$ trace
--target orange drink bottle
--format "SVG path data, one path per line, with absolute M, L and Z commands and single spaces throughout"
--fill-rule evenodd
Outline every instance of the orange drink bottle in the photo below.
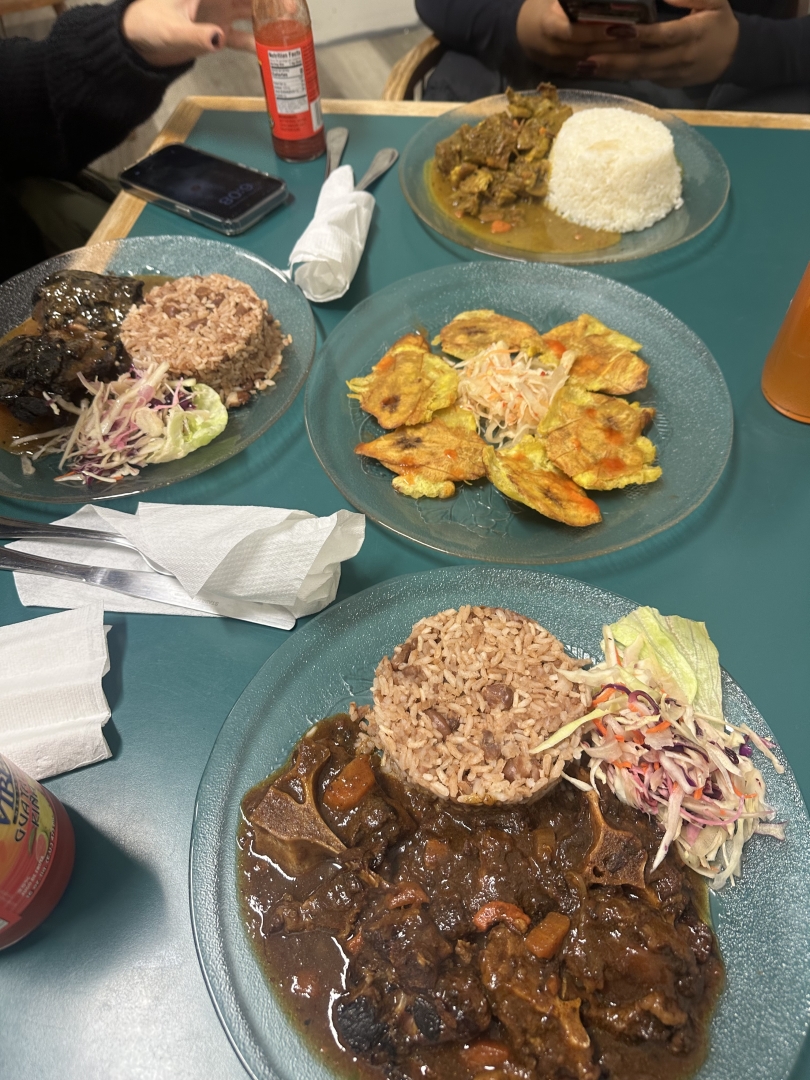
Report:
M 74 859 L 74 834 L 70 820 L 62 803 L 0 754 L 0 950 L 21 939 L 42 922 L 57 904 L 70 878 Z
M 765 362 L 762 377 L 762 391 L 768 402 L 776 409 L 792 419 L 810 424 L 810 265 L 808 265 Z
M 285 160 L 297 162 L 311 160 L 325 154 L 326 146 L 310 14 L 305 0 L 253 0 L 253 19 L 254 33 L 272 131 L 273 146 L 277 156 Z

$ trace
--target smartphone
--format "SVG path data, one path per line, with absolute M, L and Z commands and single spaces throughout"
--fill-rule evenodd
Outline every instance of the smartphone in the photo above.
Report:
M 284 180 L 225 159 L 194 149 L 183 144 L 169 144 L 142 159 L 121 173 L 119 178 L 123 188 L 149 201 L 226 235 L 239 235 L 287 199 L 287 188 Z
M 596 23 L 651 23 L 657 20 L 656 0 L 559 0 L 571 22 Z

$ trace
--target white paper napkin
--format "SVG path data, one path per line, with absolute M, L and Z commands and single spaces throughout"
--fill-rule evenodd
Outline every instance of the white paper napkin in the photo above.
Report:
M 111 757 L 101 729 L 111 715 L 100 680 L 110 668 L 102 604 L 97 601 L 83 607 L 0 628 L 0 751 L 36 780 Z
M 354 276 L 364 249 L 375 203 L 374 198 L 367 192 L 354 191 L 354 174 L 350 165 L 343 165 L 332 172 L 322 186 L 314 217 L 295 245 L 290 256 L 290 274 L 308 299 L 315 302 L 325 302 L 337 299 L 346 293 Z
M 188 594 L 188 604 L 182 607 L 136 598 L 114 591 L 52 577 L 14 573 L 20 601 L 27 606 L 76 607 L 99 599 L 109 611 L 208 616 L 224 615 L 290 630 L 298 617 L 319 611 L 334 600 L 340 578 L 340 562 L 357 554 L 364 540 L 365 517 L 343 510 L 323 519 L 301 511 L 264 507 L 154 504 L 140 503 L 135 516 L 99 506 L 87 506 L 71 516 L 55 523 L 116 533 L 125 537 L 155 562 L 173 573 Z M 9 546 L 37 555 L 90 565 L 142 571 L 149 570 L 137 552 L 104 543 L 24 540 Z

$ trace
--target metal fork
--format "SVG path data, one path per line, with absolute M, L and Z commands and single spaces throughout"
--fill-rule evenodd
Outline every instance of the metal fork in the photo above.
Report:
M 74 540 L 109 543 L 135 551 L 152 571 L 165 576 L 174 577 L 173 573 L 149 558 L 133 544 L 122 536 L 94 530 L 20 520 L 0 516 L 0 540 L 27 539 Z

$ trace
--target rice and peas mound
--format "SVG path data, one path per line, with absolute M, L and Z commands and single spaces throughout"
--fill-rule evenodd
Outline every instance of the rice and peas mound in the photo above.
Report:
M 252 394 L 271 386 L 282 359 L 282 349 L 292 340 L 282 334 L 279 322 L 269 313 L 266 301 L 260 299 L 250 286 L 229 276 L 215 273 L 206 276 L 182 277 L 151 289 L 142 304 L 132 307 L 122 323 L 120 337 L 138 369 L 151 364 L 169 362 L 171 376 L 195 378 L 218 392 L 227 408 L 245 404 Z
M 575 113 L 564 122 L 551 150 L 547 205 L 566 220 L 595 229 L 624 233 L 645 229 L 682 205 L 682 173 L 675 157 L 673 136 L 666 125 L 652 117 L 623 108 L 588 108 Z
M 581 753 L 577 731 L 543 754 L 531 751 L 566 723 L 586 714 L 590 706 L 590 691 L 572 683 L 557 672 L 578 669 L 583 663 L 567 656 L 561 643 L 535 621 L 505 609 L 464 606 L 419 621 L 407 640 L 379 662 L 372 687 L 374 709 L 364 718 L 358 748 L 362 752 L 381 751 L 383 768 L 442 797 L 469 803 L 502 803 L 519 801 L 537 794 L 560 776 L 566 764 Z

